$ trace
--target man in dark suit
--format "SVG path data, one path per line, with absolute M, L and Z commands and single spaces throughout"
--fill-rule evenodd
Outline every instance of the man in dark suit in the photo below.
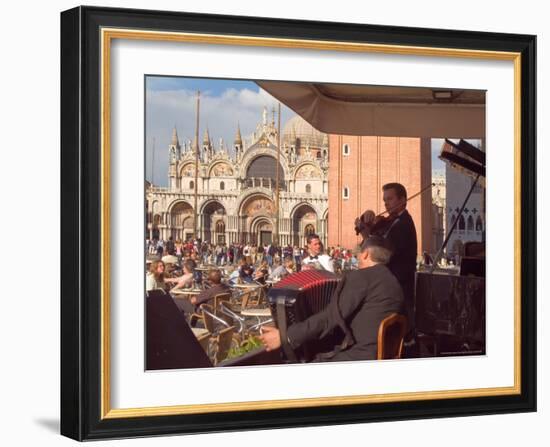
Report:
M 415 326 L 414 303 L 414 290 L 417 252 L 417 238 L 415 226 L 411 216 L 406 209 L 407 203 L 407 191 L 401 183 L 388 183 L 383 186 L 383 199 L 388 216 L 384 222 L 379 222 L 375 219 L 373 211 L 367 210 L 361 217 L 356 220 L 356 230 L 362 234 L 364 238 L 368 237 L 373 231 L 387 240 L 393 253 L 387 266 L 397 279 L 403 290 L 405 309 L 408 322 L 408 339 L 412 334 Z
M 194 297 L 190 299 L 190 302 L 197 307 L 201 304 L 210 302 L 216 295 L 227 293 L 231 293 L 231 289 L 226 284 L 222 283 L 222 275 L 220 270 L 216 269 L 213 269 L 208 272 L 207 280 L 210 285 L 210 287 L 202 291 L 196 298 Z
M 191 297 L 189 300 L 185 299 L 178 299 L 176 303 L 179 309 L 183 311 L 186 315 L 190 316 L 197 311 L 199 305 L 205 303 L 209 303 L 217 294 L 230 293 L 230 288 L 225 284 L 221 282 L 222 275 L 219 269 L 213 269 L 208 272 L 207 280 L 210 285 L 210 287 L 204 290 L 196 297 Z
M 292 325 L 287 329 L 288 343 L 292 348 L 296 348 L 308 340 L 322 338 L 338 326 L 345 325 L 346 338 L 342 346 L 335 347 L 333 355 L 324 358 L 330 361 L 363 360 L 377 359 L 377 337 L 379 326 L 382 320 L 391 314 L 402 310 L 403 298 L 401 287 L 394 276 L 384 264 L 389 261 L 391 254 L 384 239 L 376 235 L 363 241 L 358 257 L 359 269 L 345 274 L 337 302 L 333 296 L 331 303 L 322 311 L 301 322 Z M 268 351 L 279 348 L 282 343 L 278 329 L 264 326 L 261 338 Z

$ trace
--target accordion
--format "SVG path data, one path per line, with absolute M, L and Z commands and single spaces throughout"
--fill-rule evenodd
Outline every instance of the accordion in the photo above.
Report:
M 288 361 L 308 362 L 314 359 L 317 354 L 330 351 L 338 344 L 342 342 L 344 335 L 340 328 L 333 329 L 332 333 L 320 340 L 313 340 L 303 344 L 299 349 L 292 350 L 286 341 L 286 328 L 293 324 L 304 320 L 327 307 L 336 288 L 340 278 L 333 273 L 321 270 L 308 270 L 292 274 L 284 278 L 271 288 L 268 294 L 268 300 L 274 320 L 280 332 L 283 343 L 283 351 Z

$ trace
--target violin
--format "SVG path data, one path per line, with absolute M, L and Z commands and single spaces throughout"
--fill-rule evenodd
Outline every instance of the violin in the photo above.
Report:
M 371 226 L 370 231 L 370 235 L 383 236 L 390 228 L 398 217 L 398 214 L 391 214 L 387 216 L 380 216 L 375 220 Z
M 382 213 L 375 215 L 374 211 L 370 210 L 365 211 L 362 215 L 355 220 L 355 229 L 356 235 L 362 234 L 364 238 L 366 238 L 372 235 L 383 236 L 389 229 L 398 217 L 398 214 L 392 212 L 402 205 L 400 203 L 396 208 L 383 211 Z M 407 199 L 409 201 L 418 196 L 433 186 L 435 186 L 435 183 L 431 183 L 421 190 Z M 389 213 L 388 217 L 383 215 Z
M 373 210 L 367 210 L 361 217 L 356 219 L 355 228 L 356 235 L 362 234 L 364 238 L 369 237 L 372 235 L 383 236 L 389 229 L 398 217 L 398 214 L 391 214 L 387 216 L 383 216 L 382 214 L 375 216 Z

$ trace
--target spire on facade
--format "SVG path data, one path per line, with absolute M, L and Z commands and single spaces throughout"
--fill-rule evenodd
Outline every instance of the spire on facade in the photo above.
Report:
M 178 147 L 179 145 L 179 140 L 178 138 L 176 126 L 174 124 L 173 133 L 172 131 L 171 145 Z
M 210 138 L 208 128 L 205 131 L 203 138 L 203 145 L 210 145 Z
M 242 147 L 242 138 L 240 129 L 240 125 L 238 123 L 237 131 L 235 137 L 234 144 L 237 145 L 241 145 Z
M 295 146 L 297 142 L 296 131 L 294 126 L 292 126 L 290 141 L 291 145 L 293 145 Z

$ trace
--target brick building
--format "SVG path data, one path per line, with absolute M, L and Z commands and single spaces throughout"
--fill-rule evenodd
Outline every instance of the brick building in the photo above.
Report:
M 361 237 L 356 235 L 354 229 L 354 219 L 367 209 L 373 209 L 377 214 L 385 210 L 382 198 L 382 186 L 387 183 L 394 182 L 402 183 L 406 188 L 409 196 L 413 195 L 431 182 L 431 143 L 429 138 L 408 138 L 365 136 L 329 135 L 329 171 L 328 188 L 329 192 L 328 235 L 328 246 L 342 246 L 351 248 L 361 241 Z M 413 219 L 416 227 L 419 253 L 425 250 L 432 251 L 432 203 L 431 193 L 427 192 L 409 202 L 407 208 Z

